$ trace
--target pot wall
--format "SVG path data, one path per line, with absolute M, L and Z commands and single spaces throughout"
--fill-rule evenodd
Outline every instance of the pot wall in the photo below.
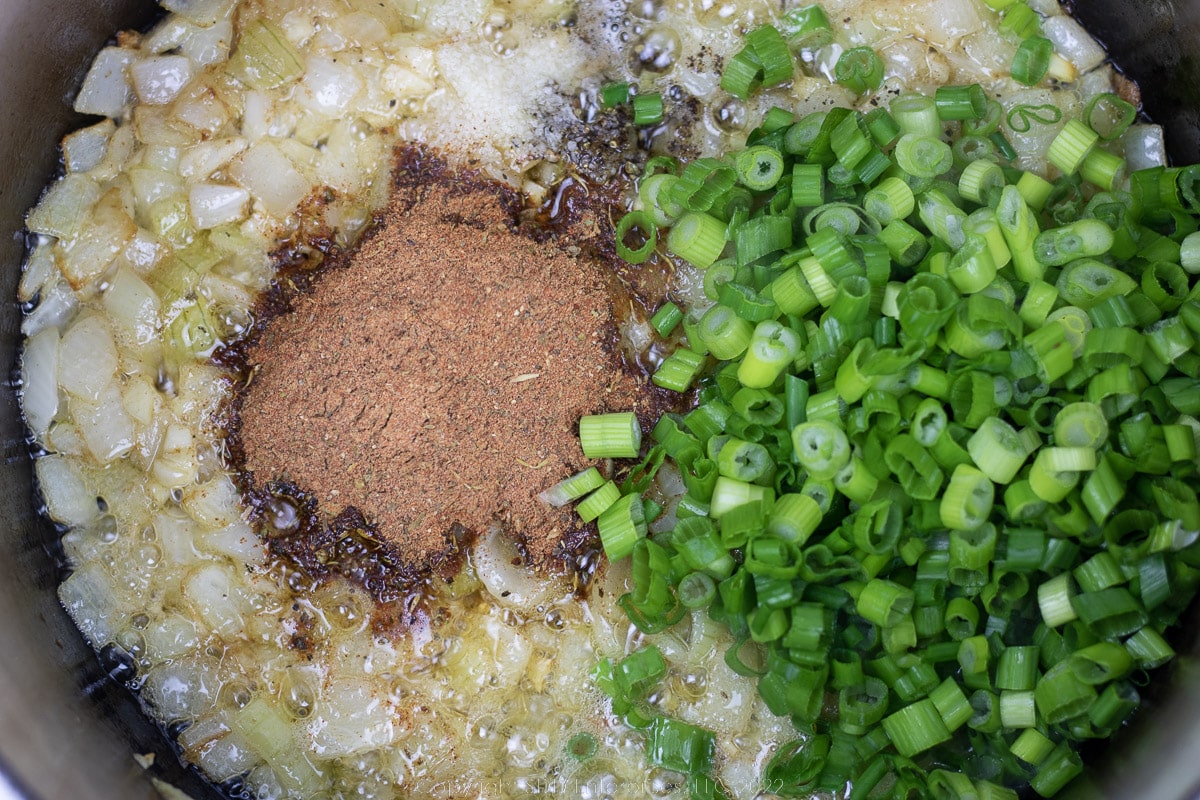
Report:
M 38 800 L 121 798 L 136 800 L 158 796 L 131 758 L 131 752 L 147 753 L 164 743 L 156 728 L 141 718 L 127 692 L 104 680 L 104 672 L 59 605 L 54 592 L 59 577 L 48 550 L 56 535 L 35 513 L 30 464 L 13 384 L 6 381 L 0 391 L 0 560 L 0 769 L 18 791 Z M 70 110 L 70 99 L 83 78 L 93 54 L 121 27 L 146 25 L 155 9 L 145 0 L 0 0 L 0 219 L 0 353 L 0 364 L 14 368 L 21 316 L 14 300 L 23 248 L 21 220 L 57 166 L 57 141 L 82 120 Z M 204 798 L 204 789 L 164 749 L 157 759 L 164 775 L 175 773 L 184 784 L 190 776 L 196 798 Z
M 130 694 L 106 678 L 105 668 L 82 641 L 54 597 L 58 576 L 51 556 L 55 532 L 35 514 L 30 466 L 13 383 L 7 381 L 0 390 L 0 508 L 5 509 L 0 531 L 0 771 L 29 800 L 146 799 L 158 796 L 131 755 L 158 751 L 153 772 L 185 788 L 198 800 L 217 796 L 177 762 L 159 731 L 141 716 Z M 13 299 L 22 256 L 21 219 L 57 165 L 56 142 L 81 120 L 70 111 L 70 99 L 93 53 L 119 28 L 143 26 L 155 13 L 151 3 L 141 0 L 0 0 L 0 198 L 0 297 L 0 350 L 5 364 L 14 365 L 21 315 Z M 1150 114 L 1165 125 L 1176 159 L 1200 161 L 1200 0 L 1078 0 L 1076 12 L 1109 47 L 1129 73 L 1142 82 Z M 1175 667 L 1153 719 L 1145 718 L 1097 758 L 1088 783 L 1076 788 L 1076 797 L 1183 799 L 1200 796 L 1200 768 L 1193 745 L 1200 737 L 1200 647 L 1194 635 Z

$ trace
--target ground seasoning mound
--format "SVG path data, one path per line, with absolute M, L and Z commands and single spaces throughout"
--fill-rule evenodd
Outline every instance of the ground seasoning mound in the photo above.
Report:
M 622 367 L 612 348 L 614 283 L 605 265 L 585 252 L 525 235 L 518 227 L 511 192 L 497 185 L 449 178 L 397 189 L 382 224 L 345 266 L 331 270 L 286 313 L 272 321 L 246 355 L 255 375 L 240 401 L 238 436 L 246 479 L 258 490 L 286 483 L 313 498 L 325 520 L 356 511 L 411 564 L 425 563 L 467 531 L 478 532 L 497 522 L 525 544 L 532 563 L 546 563 L 562 536 L 580 526 L 571 509 L 551 509 L 536 499 L 537 492 L 587 464 L 577 441 L 576 424 L 580 414 L 636 408 L 646 400 L 640 381 Z

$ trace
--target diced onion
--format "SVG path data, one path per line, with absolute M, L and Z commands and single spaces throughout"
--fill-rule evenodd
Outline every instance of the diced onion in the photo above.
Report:
M 1139 123 L 1131 126 L 1122 137 L 1127 163 L 1129 172 L 1167 165 L 1167 157 L 1163 129 L 1160 125 Z
M 208 744 L 195 756 L 198 766 L 217 782 L 222 782 L 246 773 L 259 762 L 259 756 L 240 735 L 231 732 Z
M 35 461 L 35 470 L 41 491 L 49 512 L 54 518 L 67 525 L 77 526 L 86 524 L 98 516 L 99 512 L 95 494 L 88 490 L 78 466 L 71 460 L 61 456 L 51 455 Z
M 363 88 L 363 81 L 352 67 L 327 57 L 312 57 L 308 59 L 302 84 L 304 92 L 300 99 L 312 110 L 330 117 L 335 117 L 347 109 L 354 98 Z
M 244 153 L 229 169 L 230 175 L 262 203 L 267 213 L 281 219 L 287 217 L 312 189 L 312 185 L 292 164 L 273 143 L 264 141 L 256 144 Z
M 195 622 L 177 613 L 171 613 L 163 616 L 148 626 L 143 633 L 149 656 L 157 660 L 164 660 L 173 658 L 196 648 L 200 640 Z
M 60 243 L 58 264 L 61 271 L 73 288 L 80 291 L 102 274 L 138 232 L 138 226 L 126 211 L 122 194 L 119 190 L 113 189 L 104 195 L 93 210 L 89 223 L 72 241 Z
M 117 128 L 111 119 L 106 119 L 94 125 L 78 130 L 64 137 L 62 147 L 64 165 L 68 172 L 86 172 L 92 169 L 102 161 L 107 151 L 109 140 Z
M 78 320 L 63 335 L 60 349 L 59 370 L 59 384 L 67 392 L 79 397 L 97 400 L 104 389 L 113 381 L 119 361 L 117 351 L 108 325 L 100 316 L 92 315 Z
M 1106 58 L 1106 53 L 1096 40 L 1088 34 L 1075 19 L 1067 15 L 1057 15 L 1047 19 L 1042 23 L 1043 35 L 1054 43 L 1056 51 L 1073 64 L 1080 73 L 1087 72 L 1100 65 Z
M 383 702 L 367 681 L 343 678 L 331 683 L 308 726 L 316 747 L 329 757 L 344 757 L 363 750 L 389 747 L 397 731 L 392 723 L 394 711 L 389 703 Z
M 189 720 L 203 713 L 216 704 L 221 683 L 215 663 L 205 656 L 190 656 L 156 667 L 148 672 L 142 690 L 142 697 L 157 709 L 164 719 L 177 720 Z
M 75 315 L 78 308 L 78 298 L 66 282 L 59 280 L 47 290 L 42 291 L 39 303 L 22 323 L 21 330 L 25 336 L 32 336 L 49 327 L 61 328 Z
M 233 25 L 229 19 L 223 19 L 210 26 L 195 28 L 190 31 L 180 46 L 180 52 L 198 66 L 202 66 L 223 61 L 228 58 L 233 38 Z
M 103 305 L 115 326 L 114 334 L 128 345 L 147 345 L 159 334 L 161 302 L 152 288 L 129 268 L 120 268 L 115 273 L 103 298 Z
M 227 15 L 232 4 L 231 0 L 159 0 L 159 4 L 168 11 L 174 12 L 201 27 L 208 27 L 214 25 L 219 20 Z
M 192 68 L 190 60 L 185 56 L 168 56 L 148 57 L 135 62 L 129 68 L 134 89 L 140 101 L 150 105 L 162 105 L 170 102 L 178 96 L 191 78 Z
M 23 384 L 21 396 L 22 408 L 27 423 L 32 433 L 40 438 L 44 436 L 58 410 L 59 400 L 57 383 L 59 348 L 59 336 L 56 328 L 48 328 L 25 341 L 21 361 Z
M 96 648 L 113 639 L 115 627 L 126 616 L 128 604 L 124 593 L 117 587 L 99 562 L 93 562 L 79 568 L 64 581 L 59 590 L 59 596 L 63 605 L 81 631 Z M 46 484 L 43 480 L 42 489 L 46 491 Z M 95 508 L 95 502 L 93 497 L 90 504 Z M 51 460 L 43 458 L 38 464 Z M 40 469 L 38 477 L 43 477 Z
M 209 183 L 203 183 L 192 186 L 189 192 L 189 205 L 193 221 L 198 228 L 209 229 L 244 219 L 249 201 L 249 191 L 240 187 Z
M 71 413 L 79 432 L 92 456 L 101 464 L 110 463 L 133 449 L 135 432 L 132 420 L 124 409 L 120 392 L 114 384 L 110 383 L 93 402 L 76 399 L 71 404 Z
M 234 588 L 235 582 L 229 568 L 218 564 L 206 564 L 192 571 L 183 582 L 183 594 L 198 615 L 214 632 L 226 637 L 237 636 L 244 624 L 237 603 L 237 594 Z
M 191 517 L 211 529 L 224 528 L 233 524 L 238 520 L 240 513 L 240 495 L 229 476 L 223 474 L 206 483 L 189 488 L 184 494 L 182 505 Z
M 132 51 L 117 47 L 110 47 L 102 50 L 93 62 L 74 103 L 74 110 L 79 113 L 113 117 L 120 117 L 132 96 L 131 89 L 125 70 L 136 58 Z
M 184 151 L 179 161 L 179 174 L 185 178 L 205 180 L 246 149 L 248 143 L 243 137 L 230 137 L 221 139 L 200 142 Z
M 238 520 L 223 528 L 209 531 L 197 537 L 196 544 L 201 549 L 215 554 L 229 556 L 240 562 L 257 565 L 265 561 L 266 555 L 262 542 L 252 528 L 245 522 Z
M 24 266 L 18 289 L 18 300 L 25 304 L 34 300 L 47 286 L 57 279 L 57 267 L 54 261 L 52 244 L 48 241 L 43 241 L 32 248 Z
M 491 595 L 502 605 L 520 609 L 531 610 L 550 597 L 556 587 L 555 582 L 545 580 L 534 575 L 523 565 L 511 540 L 505 535 L 497 531 L 490 531 L 480 539 L 474 553 L 474 565 L 479 579 Z
M 68 174 L 50 188 L 26 218 L 26 226 L 31 232 L 44 234 L 62 239 L 70 239 L 77 235 L 83 222 L 87 220 L 92 208 L 100 198 L 100 189 L 95 180 L 85 175 Z

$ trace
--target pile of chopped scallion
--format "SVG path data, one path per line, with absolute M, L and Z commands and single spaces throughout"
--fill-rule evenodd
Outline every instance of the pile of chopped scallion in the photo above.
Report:
M 730 628 L 737 642 L 724 656 L 736 673 L 753 676 L 769 709 L 792 719 L 800 735 L 776 754 L 763 778 L 781 796 L 799 797 L 852 785 L 849 797 L 1015 798 L 1020 786 L 1051 797 L 1082 770 L 1078 742 L 1111 736 L 1139 705 L 1139 687 L 1174 654 L 1165 637 L 1200 585 L 1200 506 L 1195 491 L 1200 405 L 1200 167 L 1147 169 L 1123 177 L 1124 159 L 1104 146 L 1133 121 L 1133 108 L 1104 95 L 1064 126 L 1047 153 L 1056 181 L 1009 167 L 1014 154 L 998 127 L 1059 122 L 1057 108 L 1001 108 L 976 85 L 901 96 L 866 115 L 842 107 L 796 119 L 786 109 L 772 108 L 741 150 L 684 164 L 652 158 L 639 184 L 640 206 L 617 226 L 618 249 L 632 263 L 649 258 L 663 229 L 669 251 L 705 271 L 705 289 L 715 304 L 698 314 L 666 303 L 651 321 L 664 340 L 679 342 L 652 379 L 680 393 L 698 386 L 696 408 L 659 419 L 647 454 L 632 413 L 582 419 L 579 433 L 588 457 L 644 457 L 620 486 L 591 469 L 554 487 L 556 503 L 579 498 L 612 560 L 632 556 L 632 591 L 620 600 L 635 625 L 647 634 L 665 630 L 699 607 Z M 646 730 L 648 761 L 687 774 L 693 798 L 725 796 L 711 776 L 712 733 L 658 714 L 646 699 L 667 668 L 651 645 L 593 675 L 631 726 Z M 725 89 L 739 95 L 791 75 L 779 65 L 785 34 L 767 25 L 750 33 L 725 78 Z M 642 496 L 665 458 L 675 463 L 686 486 L 670 530 L 647 536 L 647 524 L 664 510 Z M 1033 28 L 1013 67 L 1021 83 L 1041 81 L 1054 59 Z M 878 57 L 854 50 L 840 77 L 860 92 L 879 85 Z M 828 26 L 817 6 L 792 11 L 786 35 L 812 37 Z M 1098 102 L 1118 109 L 1109 125 L 1089 124 Z

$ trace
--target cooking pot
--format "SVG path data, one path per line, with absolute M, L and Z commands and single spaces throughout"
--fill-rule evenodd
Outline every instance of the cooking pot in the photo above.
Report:
M 0 389 L 0 508 L 5 509 L 0 528 L 0 794 L 39 800 L 159 797 L 149 778 L 156 777 L 180 787 L 197 800 L 216 799 L 220 795 L 179 762 L 162 731 L 142 716 L 135 699 L 121 684 L 121 665 L 92 653 L 57 602 L 55 591 L 60 576 L 54 528 L 37 514 L 28 450 L 19 414 L 15 379 Z M 0 243 L 0 326 L 0 358 L 15 366 L 21 312 L 13 299 L 23 250 L 22 218 L 56 168 L 59 138 L 81 122 L 69 103 L 94 53 L 120 28 L 143 27 L 155 16 L 155 6 L 143 0 L 0 0 L 0 230 L 9 234 Z M 1200 798 L 1200 637 L 1195 636 L 1200 610 L 1194 608 L 1178 635 L 1179 656 L 1161 687 L 1153 692 L 1153 708 L 1109 744 L 1089 754 L 1091 767 L 1069 792 L 1068 797 L 1173 800 Z M 1200 161 L 1200 0 L 1078 0 L 1073 11 L 1109 48 L 1123 68 L 1142 85 L 1148 115 L 1164 125 L 1173 157 L 1180 162 Z

